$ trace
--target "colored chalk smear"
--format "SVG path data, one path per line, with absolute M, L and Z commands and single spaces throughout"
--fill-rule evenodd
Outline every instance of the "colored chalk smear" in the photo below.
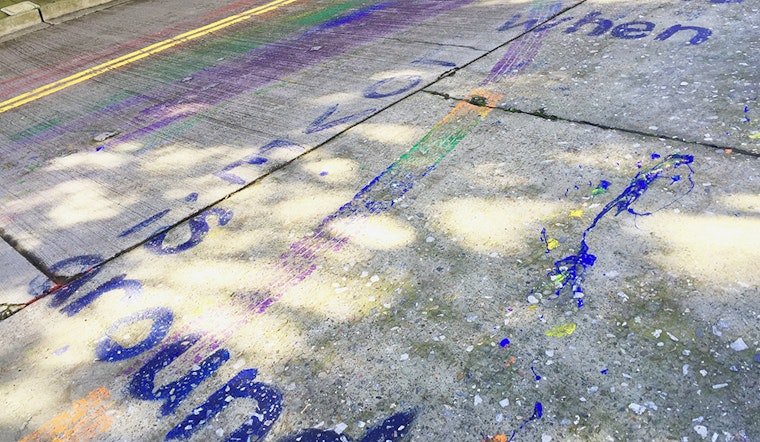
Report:
M 568 336 L 573 334 L 577 327 L 576 323 L 570 323 L 558 325 L 549 330 L 545 331 L 545 335 L 549 337 L 556 337 L 560 338 Z

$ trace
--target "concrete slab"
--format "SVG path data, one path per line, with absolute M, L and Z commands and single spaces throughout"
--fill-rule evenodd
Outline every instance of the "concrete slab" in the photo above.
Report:
M 314 9 L 310 14 L 280 17 L 289 33 L 269 35 L 276 24 L 233 28 L 202 38 L 175 51 L 158 54 L 148 63 L 138 62 L 6 112 L 0 126 L 5 137 L 1 146 L 7 171 L 0 179 L 8 195 L 5 204 L 14 221 L 3 226 L 18 242 L 50 267 L 73 256 L 96 254 L 106 260 L 150 237 L 161 227 L 175 224 L 342 131 L 436 80 L 442 74 L 482 56 L 484 52 L 472 47 L 484 41 L 468 26 L 453 39 L 447 31 L 421 38 L 415 25 L 426 22 L 427 30 L 463 26 L 459 7 L 475 8 L 467 13 L 483 13 L 470 0 L 447 3 L 380 5 L 336 2 L 328 14 Z M 496 14 L 491 6 L 481 24 L 488 27 L 492 47 L 516 37 L 520 30 L 497 31 L 501 21 L 522 8 L 509 5 Z M 92 17 L 95 31 L 115 19 Z
M 503 106 L 526 112 L 543 113 L 575 121 L 585 121 L 602 126 L 620 128 L 649 134 L 758 153 L 760 144 L 760 107 L 757 102 L 760 81 L 758 59 L 752 52 L 756 32 L 746 32 L 760 27 L 757 5 L 750 2 L 680 2 L 671 4 L 589 1 L 538 27 L 532 34 L 540 34 L 549 50 L 542 50 L 520 80 L 508 83 L 498 90 L 506 95 Z M 485 77 L 504 53 L 494 53 L 430 89 L 460 97 L 467 93 L 472 83 Z M 523 11 L 504 26 L 528 29 L 537 24 Z M 509 75 L 504 71 L 493 75 Z
M 133 251 L 88 275 L 85 282 L 0 323 L 0 334 L 6 339 L 0 396 L 6 411 L 0 423 L 8 441 L 66 430 L 98 440 L 119 440 L 136 433 L 147 439 L 227 437 L 254 415 L 248 429 L 281 441 L 315 427 L 303 440 L 334 440 L 338 431 L 356 440 L 391 416 L 403 427 L 391 440 L 475 440 L 516 430 L 524 440 L 678 439 L 695 437 L 695 416 L 712 432 L 732 438 L 760 432 L 747 408 L 756 406 L 753 352 L 757 344 L 757 275 L 750 268 L 759 250 L 742 242 L 757 229 L 758 160 L 662 139 L 494 110 L 419 93 L 267 177 L 216 207 L 206 220 L 211 228 L 192 247 L 179 251 L 200 220 L 179 226 L 160 241 Z M 569 284 L 556 299 L 552 295 L 569 273 L 553 274 L 558 262 L 577 253 L 584 242 L 597 261 L 575 267 L 585 303 L 580 309 Z M 259 384 L 249 384 L 260 405 L 245 405 L 239 388 L 255 367 Z M 204 380 L 194 388 L 171 383 L 187 374 Z M 67 426 L 67 416 L 85 410 L 86 423 Z M 691 239 L 709 234 L 722 235 L 719 242 L 696 242 Z M 727 349 L 741 337 L 750 350 Z M 23 329 L 20 323 L 49 324 L 44 328 Z M 38 401 L 21 401 L 19 396 L 33 393 Z M 215 221 L 224 213 L 229 219 L 222 227 Z
M 0 288 L 0 304 L 18 304 L 27 302 L 31 300 L 31 296 L 27 292 L 27 287 L 29 282 L 33 279 L 44 276 L 39 271 L 4 241 L 0 241 L 0 281 L 4 282 Z
M 565 48 L 550 32 L 530 32 L 495 54 L 490 67 L 477 62 L 453 77 L 419 91 L 434 76 L 500 45 L 474 36 L 472 24 L 490 23 L 484 33 L 510 39 L 524 29 L 503 24 L 533 18 L 537 25 L 562 9 L 557 3 L 480 1 L 438 15 L 439 24 L 453 24 L 428 37 L 435 28 L 424 23 L 380 40 L 325 59 L 271 82 L 272 86 L 225 100 L 217 115 L 179 106 L 193 100 L 174 101 L 202 77 L 188 76 L 181 63 L 143 83 L 166 94 L 139 94 L 140 73 L 150 73 L 149 67 L 119 73 L 128 86 L 119 97 L 114 80 L 103 77 L 88 84 L 103 99 L 91 110 L 76 101 L 75 86 L 58 96 L 72 99 L 71 114 L 56 99 L 20 107 L 0 124 L 15 124 L 17 138 L 0 143 L 5 161 L 2 176 L 13 190 L 2 196 L 29 205 L 29 214 L 3 211 L 31 251 L 51 250 L 63 258 L 51 265 L 52 273 L 78 276 L 66 287 L 29 275 L 27 285 L 32 294 L 52 290 L 49 295 L 0 324 L 0 440 L 276 440 L 282 442 L 448 440 L 753 440 L 760 439 L 760 423 L 755 418 L 760 363 L 759 256 L 760 159 L 739 150 L 636 131 L 636 118 L 614 129 L 552 116 L 548 108 L 529 113 L 505 108 L 526 98 L 514 94 Z M 160 102 L 194 124 L 180 133 L 165 132 L 144 156 L 128 156 L 128 142 L 66 156 L 67 144 L 48 142 L 81 139 L 106 144 L 123 132 L 104 129 L 106 122 L 139 131 L 141 110 L 161 109 Z M 312 26 L 340 33 L 339 24 L 386 12 L 397 3 L 353 3 Z M 264 149 L 269 136 L 282 133 L 306 146 L 302 153 L 278 142 Z M 39 167 L 26 154 L 35 144 L 28 140 L 57 127 L 49 141 L 39 137 Z M 220 181 L 238 192 L 207 208 Z M 167 231 L 155 232 L 176 213 L 185 210 L 190 219 Z M 92 247 L 119 250 L 119 255 L 103 265 Z M 132 236 L 160 233 L 136 249 L 128 249 Z M 109 114 L 104 109 L 135 97 L 124 114 Z M 221 174 L 194 175 L 199 169 L 225 163 Z M 614 28 L 626 38 L 648 24 Z M 377 99 L 376 114 L 352 117 Z M 58 110 L 78 125 L 49 121 Z M 343 2 L 314 2 L 315 8 L 346 6 Z M 220 74 L 220 86 L 240 84 Z M 244 117 L 266 119 L 258 128 Z M 260 175 L 255 167 L 279 166 Z M 654 118 L 663 119 L 658 110 L 646 109 Z M 404 41 L 409 53 L 392 47 Z

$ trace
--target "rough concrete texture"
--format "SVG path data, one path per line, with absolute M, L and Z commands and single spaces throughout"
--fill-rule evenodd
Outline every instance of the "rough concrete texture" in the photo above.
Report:
M 37 300 L 0 323 L 0 440 L 63 440 L 490 441 L 758 441 L 759 288 L 760 168 L 757 152 L 757 59 L 748 30 L 758 22 L 752 2 L 516 2 L 495 0 L 394 2 L 324 0 L 270 3 L 272 10 L 101 74 L 96 67 L 204 25 L 260 7 L 265 2 L 207 2 L 202 14 L 179 13 L 173 2 L 131 2 L 26 36 L 24 46 L 51 65 L 42 66 L 0 44 L 0 83 L 34 91 L 84 72 L 93 77 L 19 105 L 11 88 L 1 89 L 2 237 L 14 246 L 2 248 L 4 303 Z M 73 46 L 109 26 L 145 18 L 146 37 L 125 24 L 90 48 Z M 156 21 L 156 8 L 166 8 L 166 22 Z
M 25 29 L 40 25 L 42 21 L 39 10 L 35 8 L 29 8 L 27 7 L 30 2 L 22 2 L 20 7 L 15 4 L 4 6 L 0 12 L 0 37 L 7 36 Z

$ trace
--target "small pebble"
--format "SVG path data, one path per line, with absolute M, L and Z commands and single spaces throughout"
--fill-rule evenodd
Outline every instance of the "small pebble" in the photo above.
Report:
M 348 428 L 348 425 L 342 422 L 336 424 L 334 430 L 336 433 L 340 434 Z
M 703 439 L 707 437 L 707 433 L 708 431 L 707 427 L 706 427 L 702 425 L 697 425 L 695 426 L 694 427 L 694 431 L 702 437 Z
M 506 398 L 499 401 L 499 405 L 503 408 L 509 406 L 510 401 L 508 400 L 510 399 Z
M 730 346 L 733 350 L 738 352 L 741 351 L 748 349 L 748 345 L 744 342 L 742 338 L 738 338 L 737 340 L 730 344 Z
M 477 406 L 483 403 L 482 399 L 479 395 L 475 395 L 474 400 L 474 405 Z
M 638 415 L 644 414 L 643 413 L 648 409 L 644 406 L 635 403 L 631 403 L 628 408 Z

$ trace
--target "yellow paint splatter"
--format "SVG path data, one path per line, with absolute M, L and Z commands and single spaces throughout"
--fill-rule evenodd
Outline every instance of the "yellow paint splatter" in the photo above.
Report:
M 568 336 L 574 333 L 577 327 L 576 323 L 569 323 L 556 326 L 551 329 L 546 331 L 545 335 L 549 337 L 556 337 L 560 338 Z
M 547 240 L 547 248 L 548 250 L 552 250 L 556 248 L 560 245 L 560 243 L 557 239 L 551 238 Z
M 749 135 L 749 138 L 752 139 L 760 139 L 760 132 L 757 133 Z
M 576 210 L 571 210 L 569 214 L 570 217 L 574 217 L 581 218 L 583 214 L 583 210 L 581 209 L 574 209 Z

